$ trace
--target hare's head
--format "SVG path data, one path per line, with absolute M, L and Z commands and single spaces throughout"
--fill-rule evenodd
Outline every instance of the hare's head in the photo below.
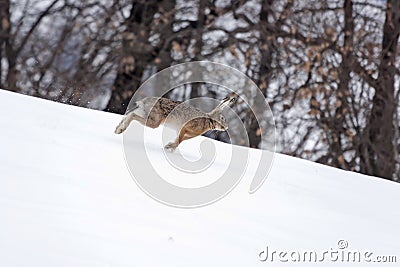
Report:
M 214 129 L 217 130 L 222 131 L 226 131 L 228 128 L 228 124 L 225 118 L 222 113 L 223 109 L 231 104 L 235 102 L 236 98 L 234 97 L 226 97 L 221 101 L 215 109 L 208 113 L 209 117 L 210 116 L 214 123 Z

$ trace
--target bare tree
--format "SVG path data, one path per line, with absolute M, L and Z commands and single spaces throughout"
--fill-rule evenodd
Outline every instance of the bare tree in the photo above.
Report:
M 121 13 L 125 7 L 123 1 L 106 2 L 93 0 L 83 2 L 55 0 L 46 5 L 31 1 L 14 1 L 4 0 L 1 4 L 2 23 L 0 44 L 1 68 L 1 84 L 3 88 L 14 91 L 76 105 L 100 108 L 109 87 L 106 81 L 113 77 L 117 55 L 116 51 L 118 47 L 117 37 L 121 28 L 119 24 Z
M 38 14 L 36 16 L 34 21 L 27 30 L 22 33 L 22 27 L 23 23 L 22 18 L 18 21 L 15 30 L 12 29 L 13 25 L 11 22 L 11 15 L 10 11 L 11 5 L 10 0 L 0 0 L 1 28 L 0 45 L 2 58 L 7 62 L 7 66 L 5 69 L 2 64 L 1 68 L 2 74 L 5 72 L 5 79 L 2 83 L 4 87 L 12 91 L 18 91 L 17 81 L 18 79 L 18 72 L 17 65 L 18 59 L 32 36 L 44 18 L 50 15 L 55 5 L 57 4 L 58 0 L 54 0 L 43 10 Z
M 281 59 L 279 64 L 286 79 L 305 81 L 286 85 L 280 82 L 281 87 L 288 86 L 280 96 L 284 96 L 282 105 L 289 95 L 291 100 L 287 106 L 277 105 L 276 110 L 284 114 L 278 124 L 278 129 L 285 137 L 285 132 L 289 133 L 289 138 L 295 137 L 294 142 L 281 142 L 283 150 L 293 155 L 308 158 L 343 169 L 353 170 L 394 180 L 397 172 L 395 163 L 400 161 L 394 143 L 396 108 L 395 100 L 396 64 L 399 28 L 398 3 L 386 2 L 386 7 L 371 3 L 358 3 L 355 10 L 353 1 L 347 0 L 343 2 L 325 1 L 310 2 L 305 6 L 297 3 L 291 7 L 287 3 L 278 16 L 284 14 L 285 22 L 274 30 L 278 39 L 284 44 L 284 48 L 279 48 L 273 51 Z M 309 100 L 309 112 L 305 115 L 301 110 L 305 110 L 305 100 Z M 291 121 L 291 127 L 284 125 L 283 121 Z M 290 66 L 295 67 L 295 72 L 290 73 Z M 313 14 L 313 18 L 306 16 L 307 12 Z M 308 52 L 302 55 L 301 50 Z M 290 111 L 297 110 L 298 114 Z M 379 15 L 374 18 L 374 13 Z M 380 25 L 384 30 L 379 30 Z M 379 20 L 384 16 L 385 20 Z M 325 24 L 329 20 L 330 25 Z
M 146 71 L 152 66 L 166 67 L 171 64 L 169 53 L 170 45 L 163 42 L 171 31 L 174 17 L 173 12 L 175 5 L 174 1 L 142 0 L 132 0 L 131 5 L 130 16 L 124 23 L 125 31 L 122 37 L 122 44 L 120 52 L 120 63 L 118 69 L 118 74 L 112 88 L 112 95 L 105 110 L 123 114 L 133 94 L 139 87 L 142 82 Z
M 395 113 L 397 113 L 395 97 L 395 79 L 397 71 L 395 64 L 398 57 L 397 49 L 399 40 L 400 28 L 400 2 L 395 0 L 388 0 L 386 4 L 386 16 L 383 28 L 383 35 L 381 48 L 380 61 L 378 68 L 378 76 L 375 81 L 375 93 L 372 102 L 372 108 L 368 117 L 366 127 L 364 131 L 364 142 L 362 147 L 363 153 L 361 159 L 361 171 L 370 174 L 391 179 L 396 171 L 395 164 L 396 158 L 400 155 L 395 155 L 394 142 L 395 131 L 394 126 Z

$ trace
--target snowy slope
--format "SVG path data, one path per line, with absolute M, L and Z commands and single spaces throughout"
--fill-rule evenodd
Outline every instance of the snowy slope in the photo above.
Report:
M 266 249 L 281 251 L 298 251 L 311 250 L 320 253 L 338 248 L 338 240 L 345 240 L 352 251 L 369 251 L 376 255 L 395 255 L 400 263 L 400 185 L 380 179 L 343 171 L 283 155 L 276 154 L 270 175 L 262 187 L 254 195 L 247 194 L 251 180 L 245 178 L 230 194 L 215 204 L 196 209 L 179 209 L 160 204 L 141 191 L 132 179 L 124 161 L 121 137 L 112 133 L 121 116 L 64 105 L 0 90 L 0 266 L 220 266 L 289 266 L 289 263 L 259 261 L 260 252 Z M 326 261 L 319 263 L 311 263 L 310 266 L 375 266 L 371 263 L 346 263 Z M 134 124 L 135 130 L 142 130 L 141 126 Z M 305 262 L 295 266 L 308 266 Z M 388 267 L 399 263 L 387 263 Z

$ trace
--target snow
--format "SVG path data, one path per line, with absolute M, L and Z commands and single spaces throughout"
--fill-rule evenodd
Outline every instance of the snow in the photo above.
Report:
M 347 240 L 349 250 L 370 251 L 375 255 L 395 255 L 400 262 L 400 208 L 400 185 L 381 179 L 344 171 L 280 154 L 276 154 L 270 174 L 260 189 L 254 194 L 248 194 L 251 177 L 245 176 L 238 186 L 223 199 L 211 205 L 194 209 L 180 209 L 161 204 L 142 192 L 134 182 L 125 164 L 121 136 L 112 133 L 122 116 L 57 103 L 0 90 L 1 133 L 0 140 L 0 266 L 228 266 L 290 266 L 289 262 L 261 262 L 258 255 L 268 246 L 269 250 L 301 251 L 312 250 L 321 253 L 327 250 L 337 249 L 339 240 Z M 354 263 L 325 261 L 321 263 L 296 263 L 297 266 L 354 266 Z M 160 131 L 154 131 L 151 136 L 154 142 L 152 154 L 162 150 L 156 146 Z M 184 147 L 188 155 L 196 158 L 195 152 L 190 150 L 190 142 L 198 142 L 203 136 L 189 141 Z M 142 131 L 143 127 L 134 122 L 131 131 Z M 360 262 L 356 266 L 374 266 L 378 263 Z M 250 155 L 257 150 L 249 150 Z

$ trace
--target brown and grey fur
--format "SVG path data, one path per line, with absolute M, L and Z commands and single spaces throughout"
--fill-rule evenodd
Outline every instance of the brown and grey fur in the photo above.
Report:
M 169 127 L 179 131 L 178 136 L 175 141 L 170 143 L 165 146 L 166 149 L 174 150 L 181 142 L 200 135 L 210 130 L 215 130 L 224 131 L 228 129 L 228 125 L 224 117 L 221 112 L 226 107 L 235 101 L 235 97 L 227 97 L 221 101 L 217 107 L 210 112 L 206 113 L 188 104 L 164 98 L 156 97 L 148 97 L 136 102 L 134 108 L 127 112 L 115 131 L 116 135 L 124 132 L 131 122 L 135 120 L 142 124 L 151 128 L 156 128 L 162 123 Z

